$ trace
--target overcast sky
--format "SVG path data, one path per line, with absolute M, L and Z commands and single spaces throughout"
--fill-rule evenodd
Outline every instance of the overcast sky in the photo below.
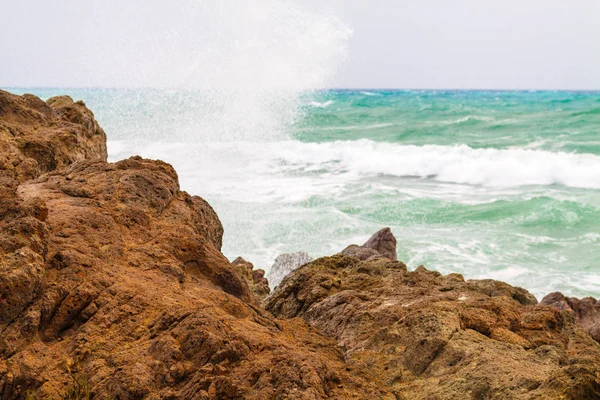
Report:
M 41 1 L 22 0 L 7 2 L 2 6 L 3 21 L 0 28 L 0 87 L 29 86 L 77 87 L 82 86 L 184 86 L 189 83 L 229 82 L 233 85 L 253 79 L 262 84 L 280 74 L 276 85 L 292 82 L 296 76 L 301 84 L 357 88 L 600 89 L 600 0 L 594 0 L 320 0 L 298 0 L 292 3 L 276 0 L 195 0 L 135 0 L 75 1 L 71 0 Z M 296 9 L 292 12 L 282 11 L 289 6 Z

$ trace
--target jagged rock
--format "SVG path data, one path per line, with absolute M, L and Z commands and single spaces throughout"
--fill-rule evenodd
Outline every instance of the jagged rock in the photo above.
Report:
M 561 310 L 565 310 L 572 314 L 577 322 L 589 333 L 592 338 L 598 342 L 600 342 L 600 302 L 591 297 L 580 299 L 572 297 L 567 297 L 559 292 L 555 292 L 549 294 L 543 298 L 540 304 L 551 306 Z
M 274 287 L 278 285 L 284 277 L 297 268 L 313 260 L 306 252 L 297 252 L 295 253 L 287 253 L 279 255 L 275 260 L 268 273 L 267 274 L 268 279 L 272 287 Z
M 334 342 L 320 335 L 301 320 L 279 321 L 263 310 L 236 268 L 220 252 L 223 229 L 215 211 L 202 199 L 180 191 L 176 173 L 169 164 L 135 157 L 115 163 L 105 163 L 104 135 L 85 106 L 63 97 L 45 102 L 32 96 L 14 96 L 0 91 L 0 158 L 4 163 L 1 171 L 0 222 L 0 398 L 8 400 L 27 398 L 67 398 L 67 392 L 78 390 L 92 398 L 137 399 L 161 399 L 392 398 L 390 392 L 365 378 L 356 367 L 346 364 Z M 32 167 L 31 173 L 22 173 L 24 163 Z M 262 283 L 258 270 L 252 280 Z
M 167 163 L 134 157 L 115 163 L 106 163 L 104 134 L 83 104 L 61 96 L 46 103 L 32 96 L 14 96 L 0 91 L 0 273 L 0 399 L 63 398 L 74 391 L 91 398 L 140 399 L 439 399 L 595 399 L 600 397 L 600 347 L 575 322 L 571 311 L 533 304 L 535 299 L 524 290 L 492 281 L 466 281 L 458 274 L 443 275 L 420 267 L 409 273 L 404 264 L 390 259 L 391 240 L 374 241 L 362 249 L 378 252 L 368 261 L 342 255 L 317 260 L 293 270 L 264 302 L 282 321 L 260 307 L 251 287 L 266 284 L 263 273 L 241 259 L 232 266 L 220 251 L 224 231 L 214 210 L 202 198 L 181 192 L 175 170 Z
M 538 302 L 534 295 L 522 288 L 512 286 L 504 282 L 487 279 L 480 280 L 468 280 L 467 282 L 472 290 L 485 294 L 491 297 L 506 296 L 515 300 L 524 305 L 536 305 Z
M 254 265 L 241 257 L 237 257 L 231 264 L 236 267 L 239 274 L 245 280 L 253 294 L 260 303 L 270 292 L 269 283 L 265 277 L 265 271 L 261 269 L 254 270 Z
M 535 298 L 522 289 L 490 281 L 465 281 L 460 274 L 445 275 L 420 267 L 410 273 L 401 262 L 384 259 L 365 261 L 339 254 L 332 257 L 321 258 L 307 264 L 288 275 L 265 301 L 265 308 L 279 318 L 303 318 L 321 332 L 337 341 L 344 350 L 348 364 L 362 365 L 373 380 L 381 382 L 401 399 L 449 399 L 464 398 L 487 399 L 523 399 L 544 398 L 593 399 L 600 398 L 600 348 L 575 322 L 571 314 L 547 306 L 533 305 Z
M 392 260 L 397 260 L 396 247 L 397 241 L 390 229 L 386 227 L 377 232 L 370 237 L 365 244 L 361 246 L 355 245 L 351 245 L 342 250 L 342 254 L 358 258 L 361 260 L 373 260 L 381 258 L 386 258 Z
M 4 179 L 11 178 L 19 182 L 37 177 L 42 173 L 65 168 L 74 162 L 86 160 L 107 160 L 106 135 L 94 118 L 93 114 L 82 101 L 75 102 L 68 96 L 54 97 L 45 102 L 33 95 L 19 96 L 0 90 L 0 160 L 0 170 Z

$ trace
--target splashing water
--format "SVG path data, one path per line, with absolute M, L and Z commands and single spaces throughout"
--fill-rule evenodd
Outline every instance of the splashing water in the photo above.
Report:
M 119 46 L 111 48 L 101 36 L 90 40 L 95 52 L 101 55 L 93 60 L 94 81 L 110 88 L 125 82 L 127 87 L 166 88 L 189 91 L 184 94 L 175 91 L 158 93 L 154 99 L 142 98 L 135 92 L 120 93 L 123 102 L 134 108 L 142 106 L 149 110 L 147 118 L 152 120 L 177 107 L 177 120 L 169 122 L 174 127 L 160 132 L 152 128 L 165 125 L 157 120 L 128 133 L 142 139 L 166 139 L 190 142 L 211 141 L 265 141 L 292 137 L 290 129 L 301 117 L 300 96 L 325 86 L 338 67 L 348 57 L 347 42 L 353 31 L 335 16 L 323 10 L 309 10 L 294 2 L 282 0 L 260 0 L 249 2 L 232 0 L 214 1 L 178 0 L 173 7 L 161 8 L 128 7 L 126 3 L 117 15 L 110 7 L 98 6 L 96 19 L 110 27 L 109 34 L 128 39 L 109 42 L 111 46 L 116 42 Z M 128 120 L 122 128 L 133 127 Z M 124 133 L 120 128 L 115 134 L 121 137 Z M 138 28 L 132 30 L 132 20 Z
M 468 278 L 495 278 L 528 288 L 538 297 L 556 289 L 575 296 L 600 295 L 600 143 L 598 139 L 600 93 L 391 91 L 320 91 L 347 57 L 346 43 L 352 30 L 329 13 L 307 10 L 292 2 L 264 0 L 247 5 L 230 1 L 191 4 L 188 11 L 174 10 L 182 18 L 175 30 L 155 15 L 147 18 L 156 25 L 147 41 L 132 47 L 133 57 L 146 67 L 132 74 L 130 65 L 115 67 L 120 76 L 129 76 L 133 86 L 162 86 L 176 89 L 13 89 L 46 97 L 66 92 L 87 102 L 108 134 L 111 161 L 135 154 L 170 161 L 179 173 L 182 189 L 206 198 L 218 212 L 225 229 L 223 253 L 232 259 L 240 254 L 265 270 L 283 252 L 305 251 L 314 257 L 335 253 L 351 243 L 362 243 L 376 230 L 389 225 L 398 238 L 398 256 L 412 268 L 422 264 L 445 273 L 460 272 Z M 153 47 L 159 47 L 161 56 L 154 61 Z

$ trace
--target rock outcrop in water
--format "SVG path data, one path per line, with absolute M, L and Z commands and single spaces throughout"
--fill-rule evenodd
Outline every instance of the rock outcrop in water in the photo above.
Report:
M 361 246 L 355 245 L 351 245 L 342 250 L 342 254 L 355 257 L 361 260 L 373 260 L 382 258 L 386 258 L 392 260 L 397 260 L 396 249 L 397 242 L 396 239 L 389 228 L 384 228 L 374 234 L 368 239 L 366 243 Z
M 263 274 L 241 258 L 230 264 L 220 251 L 223 229 L 216 213 L 202 198 L 181 191 L 174 168 L 163 162 L 134 157 L 115 163 L 106 163 L 105 135 L 83 103 L 60 97 L 45 102 L 32 96 L 14 96 L 0 90 L 0 179 L 0 398 L 139 399 L 458 399 L 594 399 L 600 396 L 600 346 L 576 323 L 571 311 L 538 305 L 527 291 L 496 281 L 466 281 L 458 274 L 443 275 L 420 268 L 411 273 L 395 257 L 395 240 L 388 229 L 362 247 L 377 252 L 364 259 L 342 254 L 315 260 L 291 272 L 265 301 L 267 312 L 257 304 L 266 291 Z
M 268 276 L 269 281 L 273 287 L 277 286 L 285 276 L 297 268 L 313 260 L 306 252 L 297 252 L 295 253 L 287 253 L 279 255 L 275 260 L 269 271 Z

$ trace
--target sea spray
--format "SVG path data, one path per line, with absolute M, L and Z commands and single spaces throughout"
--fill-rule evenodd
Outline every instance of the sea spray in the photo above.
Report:
M 459 272 L 467 278 L 497 278 L 528 289 L 539 298 L 554 290 L 579 297 L 600 294 L 599 253 L 600 234 L 599 143 L 600 114 L 585 113 L 598 107 L 600 93 L 369 91 L 373 96 L 354 91 L 323 91 L 300 98 L 307 116 L 292 128 L 292 135 L 258 140 L 210 138 L 217 131 L 196 130 L 189 124 L 207 102 L 189 90 L 136 90 L 56 89 L 35 91 L 45 97 L 66 92 L 87 102 L 108 134 L 111 161 L 135 154 L 166 160 L 175 166 L 183 189 L 206 198 L 217 212 L 225 228 L 223 252 L 232 259 L 240 255 L 267 270 L 279 254 L 305 250 L 312 258 L 336 253 L 351 243 L 362 243 L 374 232 L 389 225 L 398 239 L 398 257 L 412 269 L 422 265 L 444 273 Z M 184 131 L 206 140 L 188 141 Z
M 128 113 L 136 114 L 136 109 L 155 110 L 143 116 L 150 121 L 130 132 L 123 132 L 131 123 L 125 120 L 113 135 L 152 139 L 167 138 L 186 142 L 245 141 L 267 141 L 292 138 L 291 127 L 302 118 L 301 96 L 327 86 L 338 68 L 348 57 L 347 41 L 353 33 L 350 27 L 328 11 L 317 7 L 310 9 L 297 2 L 282 0 L 260 0 L 249 2 L 232 0 L 214 1 L 177 0 L 167 9 L 133 7 L 126 3 L 116 8 L 98 7 L 97 18 L 110 26 L 110 34 L 122 36 L 115 48 L 113 41 L 110 48 L 98 35 L 90 39 L 94 53 L 102 55 L 93 65 L 86 65 L 94 74 L 94 80 L 108 87 L 118 86 L 172 89 L 154 93 L 154 98 L 142 98 L 129 91 L 121 101 L 131 103 Z M 178 120 L 156 121 L 156 114 L 175 108 Z M 140 114 L 131 119 L 140 119 Z

